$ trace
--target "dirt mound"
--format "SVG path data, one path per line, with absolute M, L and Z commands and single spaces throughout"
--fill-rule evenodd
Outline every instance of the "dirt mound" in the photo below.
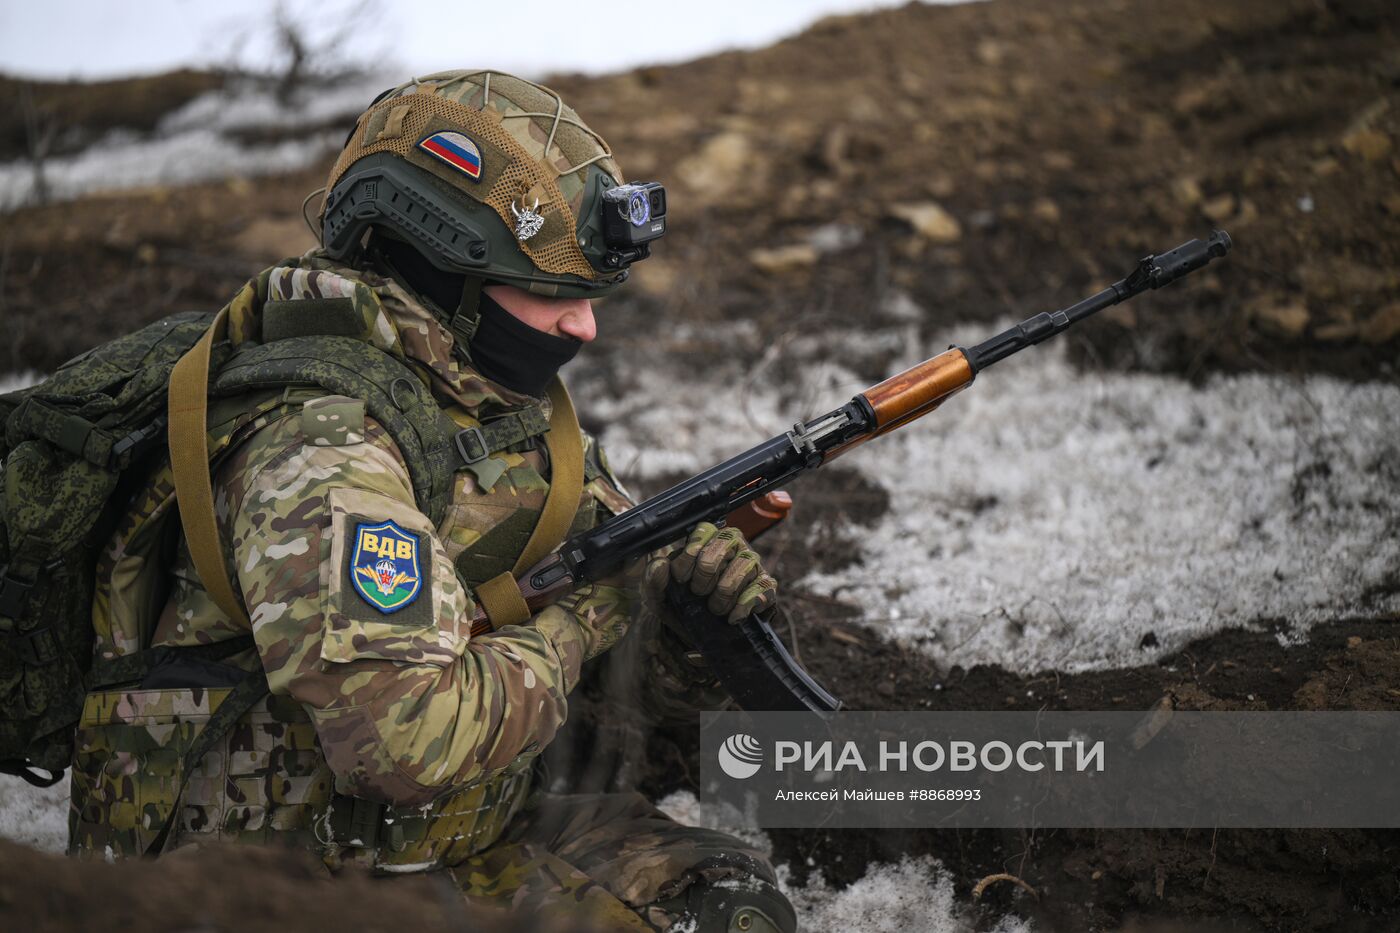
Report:
M 182 850 L 155 863 L 137 860 L 109 864 L 48 856 L 0 839 L 0 928 L 45 933 L 91 930 L 95 927 L 148 931 L 261 931 L 284 930 L 443 931 L 447 933 L 486 929 L 508 933 L 539 930 L 551 933 L 586 933 L 586 927 L 469 909 L 445 876 L 407 876 L 381 880 L 349 870 L 329 879 L 320 863 L 300 852 L 246 847 L 215 847 L 201 851 Z
M 1395 256 L 1400 243 L 1400 201 L 1396 201 L 1400 8 L 1387 3 L 1099 1 L 1053 4 L 998 2 L 951 8 L 917 6 L 828 22 L 771 49 L 571 85 L 609 134 L 629 170 L 677 181 L 676 228 L 696 236 L 683 253 L 665 251 L 684 268 L 718 266 L 770 304 L 845 319 L 885 288 L 905 289 L 938 322 L 1030 313 L 1069 301 L 1125 272 L 1133 258 L 1223 225 L 1239 244 L 1229 266 L 1086 330 L 1084 349 L 1121 365 L 1197 373 L 1207 368 L 1324 369 L 1342 374 L 1388 372 L 1400 323 Z M 753 300 L 735 295 L 732 311 L 750 315 Z
M 552 82 L 609 138 L 631 177 L 659 177 L 672 188 L 672 234 L 637 276 L 640 288 L 616 301 L 694 319 L 747 318 L 777 333 L 800 314 L 805 326 L 848 320 L 900 292 L 925 326 L 1026 314 L 1067 303 L 1127 272 L 1137 257 L 1223 225 L 1238 243 L 1229 264 L 1087 327 L 1071 338 L 1092 362 L 1197 375 L 1215 369 L 1324 370 L 1348 377 L 1392 378 L 1400 321 L 1400 203 L 1395 192 L 1400 171 L 1399 8 L 1383 0 L 1240 0 L 1084 0 L 1055 4 L 997 0 L 957 7 L 920 6 L 828 20 L 771 48 L 599 78 L 561 76 Z M 295 176 L 98 199 L 19 212 L 6 231 L 0 308 L 22 328 L 8 349 L 14 362 L 41 369 L 145 320 L 188 307 L 216 307 L 258 264 L 310 243 L 296 228 L 296 204 L 324 176 L 320 167 Z M 170 93 L 145 93 L 151 112 L 120 110 L 115 117 L 139 126 L 199 83 L 184 73 L 170 77 Z

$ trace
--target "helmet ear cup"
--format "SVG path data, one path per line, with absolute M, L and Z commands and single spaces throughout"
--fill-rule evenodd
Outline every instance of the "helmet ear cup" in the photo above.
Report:
M 436 196 L 434 178 L 414 165 L 388 154 L 373 154 L 360 162 L 327 194 L 322 220 L 321 239 L 328 256 L 339 261 L 349 261 L 358 251 L 366 232 L 373 226 L 384 227 L 414 246 L 436 267 L 447 272 L 464 273 L 479 272 L 490 264 L 492 235 L 491 224 L 501 225 L 493 213 L 459 199 Z

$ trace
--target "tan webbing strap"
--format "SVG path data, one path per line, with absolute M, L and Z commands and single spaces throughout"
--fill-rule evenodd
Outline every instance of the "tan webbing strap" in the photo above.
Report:
M 578 511 L 583 490 L 584 457 L 580 426 L 570 397 L 563 383 L 556 376 L 547 390 L 552 407 L 549 432 L 545 436 L 550 462 L 551 484 L 541 516 L 512 572 L 516 576 L 527 570 L 554 551 L 564 541 Z
M 507 625 L 518 625 L 528 620 L 532 615 L 521 593 L 515 577 L 510 572 L 504 572 L 477 586 L 474 592 L 475 598 L 486 613 L 492 629 L 498 629 Z
M 224 308 L 216 317 L 200 341 L 178 361 L 171 374 L 168 392 L 168 441 L 172 471 L 181 522 L 195 569 L 209 596 L 227 616 L 245 628 L 251 627 L 248 618 L 228 576 L 214 505 L 207 439 L 207 403 L 210 355 L 213 344 L 226 334 L 228 311 Z
M 514 579 L 555 550 L 565 539 L 577 513 L 584 486 L 584 458 L 580 429 L 572 402 L 562 382 L 556 377 L 550 385 L 549 395 L 552 405 L 549 431 L 545 436 L 550 462 L 551 481 L 545 504 L 535 528 L 511 571 L 502 573 L 477 587 L 474 593 L 494 628 L 521 624 L 529 619 L 530 612 Z

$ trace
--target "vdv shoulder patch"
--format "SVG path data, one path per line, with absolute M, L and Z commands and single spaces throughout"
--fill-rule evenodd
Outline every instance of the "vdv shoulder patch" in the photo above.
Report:
M 482 159 L 480 151 L 474 142 L 462 133 L 449 131 L 439 131 L 419 140 L 418 147 L 458 170 L 474 181 L 480 181 L 482 169 Z
M 391 520 L 377 524 L 359 523 L 356 527 L 349 571 L 353 587 L 365 601 L 385 615 L 394 613 L 412 604 L 422 589 L 422 579 L 419 559 L 420 541 L 418 536 L 403 529 Z

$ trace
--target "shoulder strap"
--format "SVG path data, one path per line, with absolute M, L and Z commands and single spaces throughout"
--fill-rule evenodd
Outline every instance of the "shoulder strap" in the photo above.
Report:
M 407 466 L 416 505 L 437 526 L 445 517 L 459 463 L 450 426 L 446 424 L 425 380 L 410 365 L 358 337 L 315 335 L 281 339 L 270 343 L 243 346 L 220 368 L 208 390 L 211 398 L 231 397 L 268 388 L 315 385 L 327 392 L 365 401 L 367 415 L 382 425 L 400 449 Z
M 194 567 L 209 596 L 228 617 L 244 628 L 250 628 L 250 622 L 228 576 L 214 505 L 207 442 L 207 406 L 210 356 L 213 343 L 226 334 L 228 311 L 227 307 L 219 312 L 199 342 L 178 361 L 171 373 L 168 395 L 168 440 L 172 471 L 181 521 Z
M 194 566 L 210 597 L 228 617 L 246 628 L 250 623 L 229 577 L 214 507 L 207 444 L 207 401 L 209 390 L 209 363 L 212 345 L 226 334 L 227 309 L 220 312 L 198 343 L 176 365 L 171 375 L 169 394 L 169 446 L 180 517 Z M 494 627 L 523 623 L 531 616 L 513 579 L 557 548 L 564 540 L 576 514 L 584 483 L 584 457 L 580 429 L 572 402 L 562 382 L 556 377 L 549 388 L 552 410 L 546 441 L 551 463 L 551 483 L 542 514 L 513 569 L 479 586 L 476 593 Z
M 524 549 L 511 571 L 505 572 L 477 587 L 475 594 L 494 628 L 520 624 L 529 619 L 530 613 L 514 578 L 555 550 L 565 539 L 577 512 L 584 485 L 584 455 L 580 428 L 572 402 L 562 382 L 556 376 L 549 389 L 552 410 L 549 430 L 545 437 L 551 465 L 550 485 L 541 515 Z
M 512 576 L 524 572 L 556 549 L 564 540 L 577 513 L 583 490 L 583 449 L 581 431 L 571 399 L 562 382 L 556 376 L 548 389 L 552 407 L 549 432 L 545 436 L 550 459 L 550 486 L 540 519 L 512 571 Z

